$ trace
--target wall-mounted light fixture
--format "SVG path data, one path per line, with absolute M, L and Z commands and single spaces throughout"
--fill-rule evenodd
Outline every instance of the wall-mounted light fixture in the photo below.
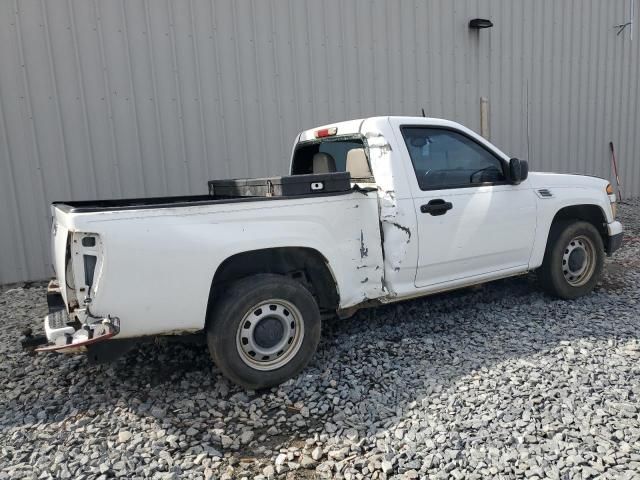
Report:
M 469 21 L 469 28 L 478 30 L 493 27 L 493 23 L 488 19 L 476 18 Z

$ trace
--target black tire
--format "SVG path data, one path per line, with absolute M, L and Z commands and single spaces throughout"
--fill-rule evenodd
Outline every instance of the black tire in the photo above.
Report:
M 543 263 L 538 272 L 538 277 L 542 288 L 551 295 L 564 299 L 574 299 L 587 294 L 591 292 L 601 277 L 604 261 L 604 244 L 600 234 L 593 224 L 583 221 L 573 220 L 555 221 L 551 228 L 544 257 Z M 589 265 L 580 276 L 572 276 L 574 272 L 568 267 L 572 262 L 573 247 L 584 251 L 578 255 L 579 259 L 591 257 Z
M 277 385 L 295 376 L 305 367 L 315 352 L 320 339 L 321 329 L 321 320 L 318 306 L 314 298 L 308 290 L 298 282 L 286 276 L 271 274 L 258 274 L 240 280 L 232 284 L 215 303 L 207 320 L 207 341 L 210 353 L 215 363 L 227 378 L 247 389 L 256 390 Z M 246 334 L 257 348 L 264 347 L 256 339 L 258 334 L 247 334 L 247 324 L 253 323 L 251 332 L 259 331 L 257 325 L 272 322 L 268 327 L 262 327 L 262 332 L 268 332 L 261 339 L 269 341 L 279 334 L 282 326 L 273 329 L 274 321 L 277 326 L 283 320 L 286 324 L 289 318 L 296 318 L 291 323 L 292 328 L 281 336 L 282 341 L 289 340 L 289 344 L 282 347 L 288 350 L 280 357 L 273 353 L 271 364 L 249 355 Z M 256 307 L 265 305 L 278 307 L 278 312 L 271 315 L 262 313 L 262 309 Z M 297 330 L 293 327 L 294 323 L 299 326 Z M 259 310 L 262 317 L 256 315 Z M 277 364 L 286 360 L 283 365 Z

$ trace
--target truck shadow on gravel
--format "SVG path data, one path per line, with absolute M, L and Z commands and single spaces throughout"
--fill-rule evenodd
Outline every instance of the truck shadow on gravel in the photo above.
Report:
M 314 360 L 299 376 L 276 388 L 260 392 L 247 392 L 227 382 L 216 370 L 204 345 L 143 345 L 112 365 L 89 366 L 84 357 L 50 356 L 26 357 L 11 375 L 11 382 L 21 384 L 22 394 L 12 397 L 0 389 L 4 412 L 0 417 L 0 437 L 16 426 L 52 424 L 60 436 L 77 429 L 78 419 L 86 418 L 85 424 L 100 416 L 110 419 L 112 415 L 124 415 L 135 434 L 135 425 L 146 424 L 192 441 L 208 444 L 222 452 L 231 450 L 244 459 L 264 458 L 283 446 L 303 445 L 303 441 L 323 432 L 338 436 L 344 428 L 354 428 L 361 437 L 387 431 L 403 419 L 406 410 L 423 401 L 429 402 L 464 377 L 496 368 L 513 359 L 535 360 L 536 355 L 577 339 L 612 339 L 618 341 L 637 336 L 639 322 L 615 315 L 617 308 L 626 306 L 621 291 L 637 288 L 637 275 L 608 262 L 608 271 L 598 289 L 590 296 L 571 302 L 552 299 L 539 292 L 533 275 L 500 281 L 478 287 L 359 312 L 349 320 L 324 322 L 322 340 Z M 186 446 L 177 443 L 169 448 L 174 453 L 186 451 Z M 118 428 L 110 428 L 99 435 L 117 437 Z M 246 442 L 239 437 L 250 429 L 254 434 Z M 44 376 L 50 384 L 40 385 Z

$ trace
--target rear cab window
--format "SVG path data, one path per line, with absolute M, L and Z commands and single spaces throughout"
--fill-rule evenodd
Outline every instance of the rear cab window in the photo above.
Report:
M 351 136 L 349 137 L 340 137 L 317 140 L 300 143 L 296 148 L 294 152 L 291 168 L 291 175 L 296 175 L 317 173 L 346 172 L 346 161 L 349 151 L 353 149 L 362 149 L 367 150 L 362 138 Z M 324 154 L 317 157 L 321 161 L 316 160 L 316 171 L 314 171 L 314 157 L 319 153 Z

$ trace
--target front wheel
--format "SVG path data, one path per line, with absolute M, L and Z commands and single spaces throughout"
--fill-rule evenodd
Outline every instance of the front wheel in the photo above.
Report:
M 604 246 L 602 238 L 597 230 L 591 223 L 576 220 L 557 222 L 552 225 L 544 258 L 539 274 L 542 287 L 550 294 L 565 299 L 573 299 L 585 295 L 593 290 L 602 273 L 604 261 Z
M 212 358 L 224 375 L 234 382 L 248 389 L 259 389 L 277 385 L 294 376 L 306 365 L 316 350 L 320 337 L 321 323 L 318 305 L 309 291 L 298 282 L 282 275 L 258 274 L 235 282 L 216 303 L 207 322 L 207 341 Z

